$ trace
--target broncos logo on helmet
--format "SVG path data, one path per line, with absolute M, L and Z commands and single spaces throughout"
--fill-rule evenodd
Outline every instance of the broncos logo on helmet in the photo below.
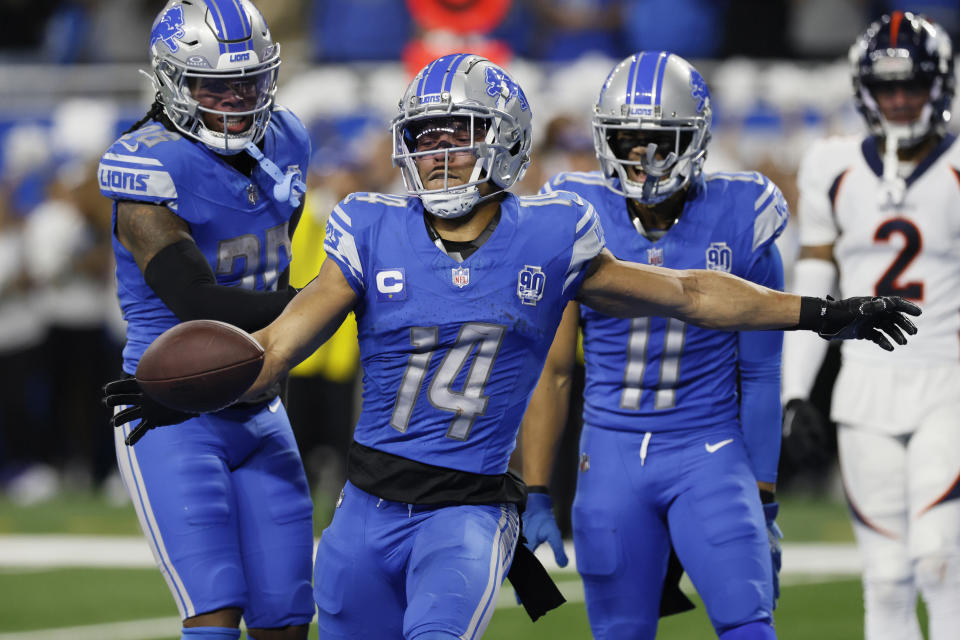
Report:
M 151 49 L 155 46 L 158 41 L 162 41 L 173 52 L 178 51 L 179 46 L 175 40 L 182 39 L 185 35 L 185 31 L 183 27 L 184 20 L 182 7 L 178 5 L 171 7 L 160 16 L 154 25 L 151 34 L 150 45 Z

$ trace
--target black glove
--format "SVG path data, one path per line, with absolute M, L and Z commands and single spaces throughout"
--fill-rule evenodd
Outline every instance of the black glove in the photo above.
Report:
M 919 307 L 897 296 L 873 297 L 856 297 L 838 300 L 827 295 L 826 299 L 802 297 L 799 328 L 813 330 L 826 340 L 869 339 L 885 350 L 892 351 L 893 347 L 887 336 L 902 346 L 907 343 L 903 332 L 912 335 L 916 334 L 917 328 L 904 314 L 916 316 L 922 314 Z
M 792 460 L 797 468 L 822 465 L 832 453 L 830 442 L 830 424 L 819 409 L 810 401 L 799 398 L 792 398 L 786 404 L 783 412 L 782 455 Z
M 108 382 L 103 388 L 103 404 L 112 409 L 118 406 L 130 405 L 112 416 L 111 423 L 114 428 L 137 419 L 141 420 L 140 424 L 131 431 L 125 439 L 125 445 L 132 446 L 149 430 L 156 427 L 177 424 L 197 415 L 171 409 L 153 400 L 143 393 L 135 378 L 130 377 Z

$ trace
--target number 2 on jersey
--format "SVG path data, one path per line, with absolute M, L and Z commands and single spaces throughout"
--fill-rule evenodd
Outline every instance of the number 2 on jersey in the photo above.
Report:
M 875 232 L 874 239 L 876 243 L 887 242 L 894 233 L 904 236 L 905 244 L 893 262 L 875 285 L 876 296 L 889 296 L 894 295 L 913 300 L 922 301 L 924 290 L 924 284 L 921 280 L 901 283 L 899 279 L 919 253 L 922 247 L 922 239 L 919 229 L 910 221 L 903 218 L 895 218 L 884 222 Z
M 447 351 L 428 388 L 427 397 L 435 408 L 455 414 L 447 432 L 447 437 L 458 440 L 466 440 L 477 416 L 484 414 L 489 398 L 484 393 L 484 388 L 492 371 L 493 363 L 499 351 L 506 330 L 506 326 L 481 323 L 466 323 L 461 329 L 454 345 Z M 404 372 L 391 419 L 391 426 L 402 433 L 408 428 L 415 404 L 439 341 L 439 331 L 437 327 L 412 327 L 410 331 L 411 344 L 414 348 Z M 474 351 L 476 352 L 461 391 L 454 390 L 452 386 Z

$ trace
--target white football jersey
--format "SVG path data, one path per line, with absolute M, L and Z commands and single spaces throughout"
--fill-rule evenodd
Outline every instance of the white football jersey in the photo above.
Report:
M 798 176 L 800 195 L 798 210 L 801 245 L 812 246 L 832 244 L 840 275 L 840 292 L 843 297 L 871 295 L 898 295 L 921 305 L 924 314 L 914 320 L 920 332 L 892 353 L 884 352 L 868 340 L 848 341 L 843 344 L 843 359 L 868 364 L 920 366 L 960 362 L 960 145 L 951 134 L 906 177 L 906 188 L 901 204 L 890 204 L 882 180 L 882 161 L 874 138 L 832 138 L 815 143 L 805 155 Z

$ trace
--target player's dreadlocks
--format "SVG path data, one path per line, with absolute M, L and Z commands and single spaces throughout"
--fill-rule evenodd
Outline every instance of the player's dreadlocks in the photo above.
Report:
M 163 105 L 160 101 L 159 91 L 155 96 L 152 104 L 145 116 L 135 123 L 121 135 L 126 135 L 138 129 L 147 122 L 155 119 L 159 120 L 164 115 L 163 110 Z

